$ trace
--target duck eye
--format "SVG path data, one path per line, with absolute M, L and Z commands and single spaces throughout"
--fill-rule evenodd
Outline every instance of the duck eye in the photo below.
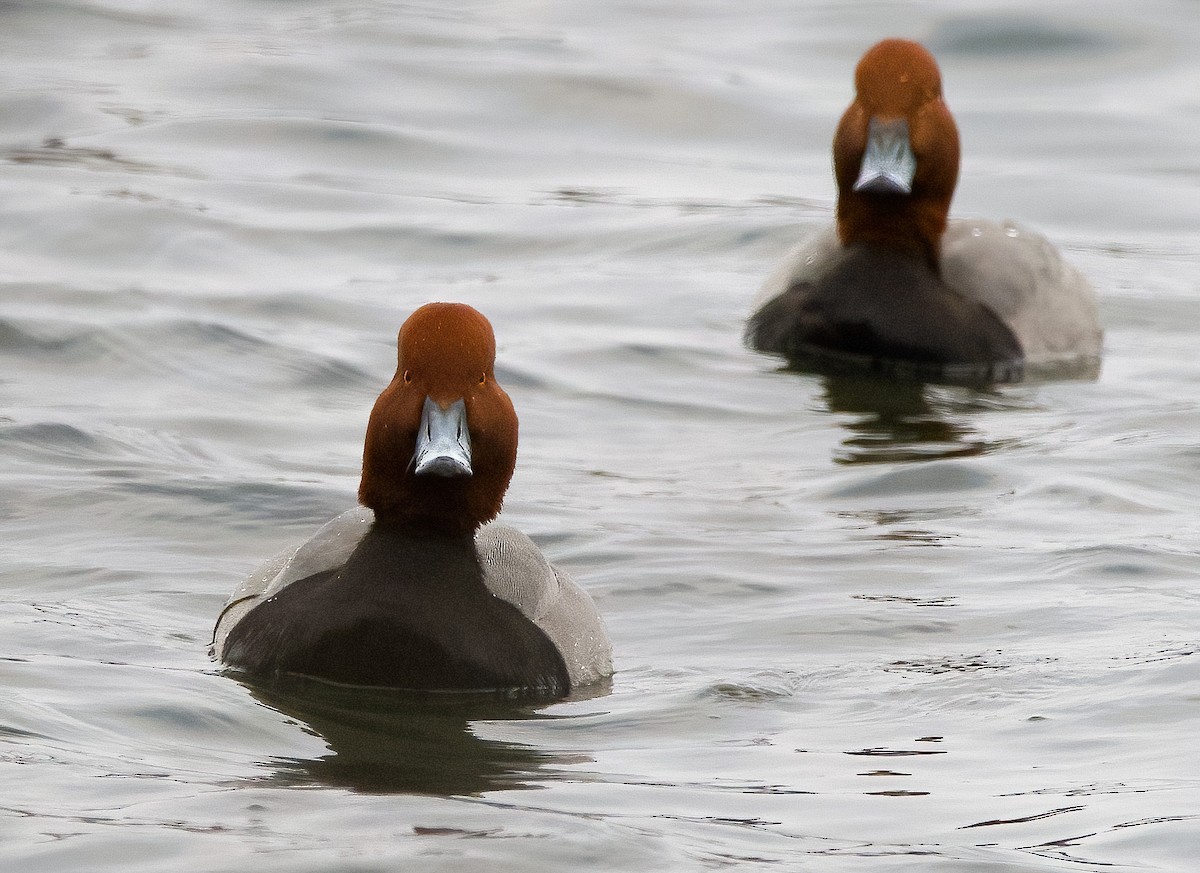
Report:
M 411 372 L 407 369 L 403 371 L 402 378 L 404 383 L 407 384 L 411 383 L 412 379 Z
M 487 380 L 487 374 L 485 373 L 480 376 L 479 380 L 479 384 L 482 385 L 486 384 Z

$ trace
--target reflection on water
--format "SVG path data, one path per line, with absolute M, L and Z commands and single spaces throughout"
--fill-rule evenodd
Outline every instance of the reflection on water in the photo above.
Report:
M 890 379 L 876 374 L 823 374 L 824 401 L 828 411 L 858 416 L 841 422 L 850 434 L 833 458 L 838 464 L 861 464 L 953 459 L 989 454 L 1018 447 L 1020 439 L 985 437 L 977 423 L 983 413 L 1031 408 L 1029 396 L 1013 384 L 977 385 L 903 379 Z M 1100 377 L 1100 361 L 1089 359 L 1037 370 L 1022 388 L 1049 381 L 1094 382 Z
M 831 376 L 824 379 L 824 399 L 830 411 L 855 414 L 854 418 L 842 420 L 850 435 L 842 442 L 842 451 L 835 452 L 834 459 L 839 464 L 856 464 L 941 459 L 974 456 L 995 450 L 1001 444 L 984 439 L 962 414 L 962 409 L 943 408 L 931 402 L 926 383 L 919 382 L 891 381 L 869 377 Z
M 485 791 L 533 787 L 534 778 L 546 765 L 579 763 L 580 757 L 479 737 L 473 728 L 476 722 L 542 718 L 538 704 L 489 694 L 447 692 L 431 693 L 334 686 L 309 680 L 295 680 L 285 690 L 261 688 L 244 683 L 258 701 L 301 722 L 310 732 L 326 740 L 331 753 L 314 759 L 275 759 L 271 781 L 289 785 L 335 786 L 367 793 L 410 793 L 449 796 L 477 795 Z

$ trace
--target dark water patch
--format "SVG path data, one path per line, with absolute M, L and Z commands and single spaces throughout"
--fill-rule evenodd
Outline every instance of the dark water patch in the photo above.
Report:
M 18 0 L 9 0 L 1 5 L 13 13 L 20 13 L 36 9 L 36 14 L 26 16 L 27 23 L 33 25 L 72 26 L 91 34 L 96 24 L 117 24 L 120 32 L 125 32 L 126 27 L 136 27 L 173 32 L 197 27 L 201 22 L 196 18 L 179 14 L 121 8 L 96 2 L 22 2 Z
M 442 131 L 416 129 L 412 127 L 315 117 L 248 114 L 244 117 L 173 118 L 147 128 L 130 131 L 120 138 L 134 148 L 143 143 L 156 149 L 182 142 L 215 164 L 223 155 L 237 160 L 237 165 L 221 175 L 243 181 L 287 178 L 299 183 L 336 189 L 378 191 L 398 188 L 397 182 L 419 168 L 416 178 L 441 177 L 444 169 L 475 160 L 481 155 L 480 145 Z M 58 156 L 45 153 L 64 146 L 61 142 L 29 151 L 29 158 L 47 160 Z M 270 160 L 246 160 L 247 154 L 270 156 Z M 104 154 L 102 160 L 118 160 L 115 155 Z
M 519 263 L 527 267 L 531 261 L 578 252 L 586 248 L 589 235 L 585 230 L 571 232 L 561 228 L 545 232 L 513 230 L 511 223 L 506 227 L 466 228 L 434 227 L 422 221 L 358 219 L 350 226 L 340 219 L 332 219 L 330 227 L 299 229 L 284 225 L 248 229 L 238 220 L 221 221 L 228 233 L 257 248 L 292 261 L 311 257 L 313 253 L 337 252 L 409 269 L 414 265 L 442 264 L 459 265 L 465 260 L 487 262 L 489 270 L 499 269 L 497 265 Z
M 24 445 L 40 449 L 65 449 L 76 454 L 96 453 L 103 442 L 78 428 L 64 423 L 46 422 L 37 424 L 0 426 L 0 439 L 16 445 Z
M 892 528 L 882 531 L 872 531 L 867 534 L 871 539 L 915 546 L 938 546 L 952 542 L 955 538 L 952 534 L 938 533 L 924 528 Z M 889 522 L 876 521 L 874 526 L 887 525 Z
M 702 213 L 687 210 L 685 203 L 675 204 L 668 214 L 649 211 L 640 226 L 626 224 L 623 229 L 601 234 L 589 234 L 600 248 L 615 257 L 649 261 L 672 258 L 698 258 L 714 251 L 760 252 L 764 258 L 777 256 L 779 249 L 794 241 L 794 230 L 788 225 L 784 225 L 767 209 L 750 205 L 730 208 L 714 208 Z M 747 281 L 747 290 L 763 279 L 761 274 Z M 685 266 L 680 266 L 679 275 L 687 275 Z M 746 306 L 752 299 L 747 293 Z M 764 260 L 763 273 L 768 269 Z
M 863 792 L 869 796 L 907 797 L 928 796 L 931 792 L 927 791 L 895 789 L 893 790 L 888 790 L 868 792 Z
M 1187 548 L 1181 548 L 1170 536 L 1156 530 L 1142 537 L 1134 536 L 1121 541 L 1092 546 L 1056 549 L 1043 564 L 1041 574 L 1048 579 L 1077 578 L 1092 575 L 1125 581 L 1151 579 L 1156 580 L 1175 579 L 1186 581 L 1194 577 L 1194 556 Z M 1148 538 L 1153 542 L 1127 541 Z
M 1087 808 L 1083 806 L 1070 806 L 1053 809 L 1048 811 L 1010 819 L 995 819 L 977 822 L 961 826 L 961 829 L 967 829 L 1015 824 L 1022 824 L 1042 820 L 1069 813 L 1082 811 Z
M 840 511 L 833 514 L 838 518 L 864 522 L 871 528 L 883 528 L 890 533 L 898 526 L 907 526 L 901 529 L 901 533 L 911 533 L 913 542 L 920 544 L 931 544 L 952 539 L 950 535 L 934 534 L 929 529 L 946 518 L 944 509 L 923 507 L 919 509 Z M 882 538 L 904 540 L 908 537 L 895 538 L 888 536 Z
M 680 379 L 694 378 L 699 373 L 716 373 L 724 357 L 717 350 L 669 342 L 636 342 L 596 332 L 586 346 L 566 352 L 545 369 L 548 378 L 578 399 L 602 399 L 618 407 L 640 408 L 663 417 L 676 417 L 681 421 L 710 424 L 721 421 L 744 421 L 748 416 L 766 418 L 771 412 L 748 401 L 739 393 L 719 390 L 680 391 Z
M 947 754 L 947 751 L 920 749 L 891 749 L 880 747 L 853 751 L 844 751 L 846 755 L 870 757 L 913 757 L 939 755 Z
M 109 715 L 122 723 L 140 724 L 143 730 L 156 737 L 157 742 L 164 745 L 177 741 L 191 741 L 198 735 L 215 735 L 237 728 L 237 720 L 231 712 L 208 703 L 197 705 L 181 702 L 158 702 L 143 698 L 126 703 L 121 702 L 114 705 L 114 712 Z
M 268 341 L 245 330 L 221 322 L 177 319 L 130 326 L 124 330 L 130 333 L 130 342 L 140 348 L 153 347 L 157 345 L 169 346 L 173 350 L 190 347 L 240 355 L 258 355 L 271 346 Z
M 1156 816 L 1139 820 L 1119 823 L 1114 825 L 1114 829 L 1126 828 L 1160 824 L 1171 822 L 1177 822 L 1200 821 L 1200 814 L 1186 814 L 1184 815 L 1170 815 Z
M 105 104 L 100 109 L 104 113 L 121 119 L 131 126 L 139 126 L 152 122 L 160 122 L 169 117 L 169 113 L 163 109 L 154 111 L 132 106 L 113 104 Z
M 114 364 L 140 369 L 153 363 L 156 373 L 165 365 L 169 371 L 172 363 L 191 350 L 200 350 L 212 355 L 214 360 L 222 360 L 218 355 L 248 356 L 261 354 L 270 347 L 266 341 L 244 331 L 226 324 L 179 319 L 163 321 L 143 321 L 121 324 L 100 324 L 63 321 L 7 322 L 0 324 L 0 354 L 7 348 L 37 356 L 45 363 L 94 367 L 114 377 Z
M 545 195 L 550 202 L 560 202 L 577 205 L 589 204 L 615 204 L 624 202 L 629 196 L 628 191 L 615 189 L 577 189 L 565 188 L 549 192 Z
M 189 202 L 174 198 L 166 197 L 151 192 L 125 187 L 104 192 L 102 196 L 117 200 L 132 201 L 142 204 L 153 204 L 175 209 L 188 210 L 202 213 L 208 211 L 209 206 L 204 203 L 197 201 Z
M 724 218 L 753 214 L 765 221 L 775 212 L 782 214 L 790 222 L 795 222 L 799 215 L 824 218 L 828 216 L 830 209 L 829 202 L 794 196 L 757 196 L 741 199 L 733 198 L 700 200 L 674 197 L 651 197 L 635 189 L 597 188 L 565 188 L 546 192 L 532 200 L 531 204 L 564 204 L 576 206 L 609 206 L 632 210 L 649 210 L 668 211 L 683 215 L 717 214 Z M 758 228 L 756 232 L 765 232 L 766 228 Z
M 938 22 L 924 43 L 936 54 L 958 54 L 974 56 L 1007 56 L 1021 58 L 1036 56 L 1057 56 L 1074 54 L 1099 55 L 1112 53 L 1128 46 L 1129 37 L 1087 28 L 1074 21 L 1069 23 L 1032 15 L 1003 13 L 961 17 L 948 17 Z
M 59 168 L 69 168 L 118 173 L 169 175 L 200 178 L 196 172 L 179 168 L 170 168 L 123 157 L 111 149 L 79 146 L 69 146 L 59 137 L 50 137 L 37 147 L 20 147 L 0 152 L 0 160 L 17 164 L 34 165 Z
M 357 406 L 368 412 L 376 396 L 391 380 L 391 372 L 371 372 L 356 364 L 346 360 L 312 352 L 303 348 L 273 344 L 254 361 L 265 389 L 285 395 L 292 391 L 298 391 L 328 406 Z M 236 362 L 231 369 L 238 370 Z
M 538 374 L 533 368 L 497 362 L 495 369 L 498 381 L 507 388 L 511 388 L 530 391 L 543 391 L 547 389 L 550 383 L 546 378 Z
M 175 480 L 151 477 L 114 486 L 117 491 L 126 493 L 136 499 L 161 498 L 174 507 L 178 519 L 193 517 L 198 512 L 203 517 L 210 517 L 218 508 L 222 519 L 234 530 L 250 525 L 256 527 L 267 521 L 280 526 L 328 519 L 345 507 L 346 495 L 334 489 L 324 489 L 311 485 L 297 485 L 282 483 L 212 481 L 179 478 Z M 190 505 L 193 509 L 189 511 L 183 508 Z
M 950 607 L 957 606 L 958 596 L 951 596 L 936 598 L 922 598 L 899 595 L 878 595 L 856 594 L 853 598 L 871 602 L 900 603 L 920 607 Z
M 854 483 L 834 490 L 829 496 L 834 499 L 891 498 L 912 497 L 916 495 L 963 494 L 996 489 L 999 473 L 981 465 L 971 465 L 960 461 L 940 460 L 917 466 L 899 467 L 877 474 L 858 478 Z
M 1176 790 L 1182 786 L 1195 787 L 1197 783 L 1193 779 L 1175 780 L 1136 779 L 1124 782 L 1120 781 L 1100 782 L 1079 785 L 1053 786 L 1006 793 L 999 796 L 1012 797 L 1031 795 L 1036 796 L 1093 797 L 1124 795 Z
M 478 838 L 499 836 L 503 831 L 499 828 L 487 830 L 468 830 L 451 827 L 428 827 L 416 825 L 412 829 L 413 834 L 417 836 L 444 836 Z
M 22 323 L 0 320 L 0 356 L 8 351 L 37 358 L 43 366 L 86 368 L 80 375 L 86 378 L 100 372 L 118 398 L 122 393 L 121 377 L 134 376 L 145 382 L 129 389 L 146 396 L 148 384 L 170 380 L 192 388 L 209 384 L 223 376 L 233 384 L 245 382 L 248 373 L 277 388 L 290 387 L 312 392 L 365 392 L 382 387 L 381 374 L 369 373 L 355 363 L 296 346 L 291 338 L 287 344 L 257 332 L 253 327 L 215 321 L 179 318 L 118 324 Z
M 912 673 L 922 673 L 934 675 L 949 673 L 968 673 L 986 670 L 1002 670 L 1009 669 L 1011 665 L 993 663 L 981 656 L 964 656 L 960 657 L 928 660 L 904 660 L 891 662 L 883 668 L 889 672 Z
M 332 295 L 298 287 L 255 289 L 255 293 L 246 293 L 233 290 L 207 296 L 203 301 L 204 307 L 220 314 L 222 318 L 239 325 L 248 325 L 260 331 L 272 330 L 281 333 L 296 329 L 311 330 L 314 324 L 342 328 L 348 325 L 364 329 L 382 330 L 380 341 L 394 342 L 400 323 L 399 319 L 393 327 L 381 324 L 381 319 L 393 311 L 382 312 L 378 304 L 358 299 L 357 288 L 368 289 L 371 283 L 350 281 L 346 289 L 348 293 Z M 168 305 L 174 302 L 174 296 L 168 289 L 154 300 Z
M 39 493 L 37 501 L 23 501 L 25 510 L 35 510 L 39 504 L 56 506 L 57 510 L 71 509 L 73 499 L 80 507 L 112 497 L 111 486 L 178 474 L 181 470 L 210 469 L 218 462 L 198 439 L 180 436 L 168 429 L 147 429 L 116 426 L 101 421 L 86 427 L 68 422 L 43 422 L 0 425 L 0 448 L 4 448 L 11 459 L 45 466 L 57 474 L 46 481 L 24 473 L 11 476 L 11 487 L 30 487 Z M 85 471 L 85 479 L 78 478 L 79 471 Z
M 6 319 L 0 319 L 0 352 L 20 352 L 24 354 L 43 349 L 49 344 L 44 340 L 40 339 L 32 334 L 23 330 L 11 321 Z
M 1167 646 L 1147 652 L 1111 656 L 1114 661 L 1137 664 L 1147 664 L 1176 661 L 1196 655 L 1200 648 L 1196 643 L 1186 643 L 1172 646 Z
M 16 354 L 26 361 L 31 358 L 73 363 L 96 362 L 104 359 L 111 351 L 111 339 L 98 329 L 65 323 L 32 322 L 28 320 L 0 319 L 0 354 Z
M 117 440 L 97 433 L 86 431 L 74 425 L 61 422 L 38 422 L 29 424 L 0 424 L 0 445 L 9 457 L 50 464 L 56 467 L 65 464 L 72 468 L 85 467 L 91 468 L 110 463 L 117 457 L 129 457 L 128 447 Z
M 364 391 L 369 392 L 376 388 L 380 390 L 386 386 L 387 378 L 367 371 L 358 366 L 342 360 L 308 357 L 300 360 L 292 359 L 289 368 L 293 370 L 296 376 L 296 385 L 301 388 L 324 393 L 354 389 L 355 393 Z
M 1156 505 L 1156 501 L 1162 500 L 1170 496 L 1160 491 L 1137 487 L 1131 488 L 1127 483 L 1114 479 L 1081 476 L 1069 481 L 1060 480 L 1036 484 L 1024 492 L 1024 499 L 1036 499 L 1047 505 L 1057 505 L 1075 508 L 1085 507 L 1089 513 L 1119 517 L 1153 516 L 1163 513 L 1168 507 Z
M 128 327 L 121 332 L 129 346 L 142 350 L 153 349 L 156 356 L 191 379 L 209 379 L 223 373 L 238 381 L 244 380 L 247 370 L 256 373 L 265 384 L 277 388 L 288 386 L 309 391 L 332 392 L 352 390 L 356 393 L 384 385 L 383 374 L 371 373 L 349 361 L 316 352 L 297 344 L 297 338 L 272 336 L 265 328 L 237 327 L 222 322 L 179 319 Z
M 744 704 L 749 703 L 770 703 L 779 699 L 792 697 L 795 693 L 798 680 L 789 674 L 772 675 L 763 674 L 742 681 L 717 683 L 705 690 L 703 695 L 722 701 L 730 701 Z
M 0 737 L 4 737 L 15 741 L 28 740 L 46 740 L 50 738 L 43 734 L 8 725 L 0 724 Z M 8 756 L 0 756 L 1 760 Z

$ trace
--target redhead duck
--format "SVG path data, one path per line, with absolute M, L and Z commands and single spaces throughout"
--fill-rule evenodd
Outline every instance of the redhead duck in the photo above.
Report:
M 560 570 L 550 565 L 530 539 L 512 528 L 494 522 L 515 467 L 518 425 L 513 405 L 494 377 L 495 341 L 490 322 L 476 310 L 463 304 L 437 303 L 418 308 L 399 330 L 397 374 L 375 402 L 367 427 L 359 499 L 362 506 L 333 519 L 310 540 L 259 567 L 235 591 L 220 614 L 214 631 L 213 652 L 223 663 L 263 679 L 295 675 L 354 685 L 429 690 L 515 690 L 557 697 L 611 675 L 611 644 L 591 597 Z
M 868 49 L 855 70 L 856 96 L 841 119 L 832 146 L 838 192 L 836 225 L 800 245 L 765 286 L 746 330 L 746 342 L 755 349 L 784 355 L 794 362 L 898 372 L 931 378 L 1013 380 L 1034 369 L 1095 368 L 1103 339 L 1091 287 L 1042 236 L 1012 224 L 947 218 L 959 168 L 959 139 L 955 122 L 942 98 L 940 75 L 934 56 L 916 42 L 889 38 Z

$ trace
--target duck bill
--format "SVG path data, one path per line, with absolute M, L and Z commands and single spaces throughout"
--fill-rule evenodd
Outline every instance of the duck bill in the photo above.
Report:
M 916 169 L 916 159 L 910 144 L 908 123 L 905 119 L 885 120 L 873 116 L 869 121 L 867 140 L 859 176 L 853 186 L 854 192 L 900 196 L 911 195 Z
M 471 463 L 471 446 L 465 404 L 462 398 L 444 408 L 427 396 L 424 402 L 413 458 L 413 471 L 416 476 L 466 477 L 473 475 Z

